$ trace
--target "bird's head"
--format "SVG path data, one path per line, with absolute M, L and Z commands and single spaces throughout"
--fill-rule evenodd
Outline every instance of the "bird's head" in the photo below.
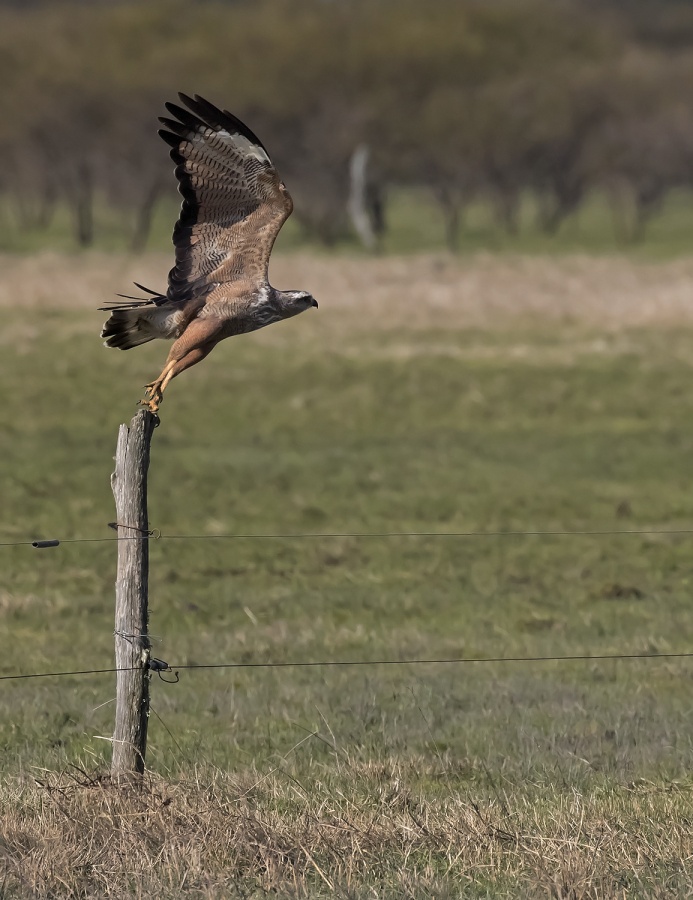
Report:
M 297 290 L 285 291 L 281 293 L 281 304 L 282 314 L 284 318 L 291 317 L 313 307 L 318 309 L 318 303 L 309 292 Z

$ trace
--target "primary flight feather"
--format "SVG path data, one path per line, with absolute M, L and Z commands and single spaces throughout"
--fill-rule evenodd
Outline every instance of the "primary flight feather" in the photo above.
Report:
M 235 115 L 219 109 L 196 94 L 193 98 L 179 94 L 183 107 L 166 102 L 171 117 L 160 118 L 164 128 L 158 133 L 170 146 L 183 203 L 174 231 L 175 265 L 170 272 L 165 295 L 144 289 L 152 297 L 101 307 L 111 313 L 102 330 L 106 346 L 126 350 L 157 338 L 175 339 L 158 379 L 147 385 L 143 404 L 156 413 L 170 379 L 205 358 L 218 342 L 233 335 L 250 332 L 319 305 L 307 291 L 277 291 L 268 282 L 269 259 L 276 236 L 294 207 L 290 196 L 261 141 Z

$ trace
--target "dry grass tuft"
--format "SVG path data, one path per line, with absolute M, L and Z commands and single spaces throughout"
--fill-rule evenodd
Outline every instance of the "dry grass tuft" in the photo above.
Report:
M 463 884 L 475 895 L 573 898 L 650 895 L 654 875 L 660 888 L 682 886 L 690 875 L 693 839 L 686 812 L 688 797 L 682 792 L 622 790 L 597 799 L 548 793 L 546 807 L 522 799 L 521 791 L 477 802 L 465 791 L 448 784 L 443 795 L 431 797 L 406 787 L 429 770 L 431 764 L 419 759 L 408 763 L 342 766 L 341 777 L 318 778 L 308 791 L 290 771 L 276 770 L 264 777 L 251 770 L 236 778 L 220 772 L 173 783 L 149 774 L 140 791 L 116 786 L 104 777 L 54 775 L 4 786 L 0 856 L 5 895 L 15 897 L 141 898 L 146 896 L 247 897 L 278 893 L 282 896 L 457 897 Z

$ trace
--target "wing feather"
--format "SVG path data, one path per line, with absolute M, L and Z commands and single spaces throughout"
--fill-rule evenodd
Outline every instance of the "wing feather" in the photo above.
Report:
M 171 147 L 170 155 L 176 165 L 175 173 L 183 200 L 180 215 L 173 232 L 176 264 L 169 274 L 168 299 L 187 302 L 192 296 L 209 292 L 215 284 L 246 279 L 259 285 L 266 283 L 270 253 L 278 232 L 292 211 L 293 203 L 265 148 L 255 134 L 233 114 L 219 109 L 196 94 L 194 98 L 178 94 L 187 109 L 170 102 L 164 105 L 173 118 L 162 117 L 160 135 Z

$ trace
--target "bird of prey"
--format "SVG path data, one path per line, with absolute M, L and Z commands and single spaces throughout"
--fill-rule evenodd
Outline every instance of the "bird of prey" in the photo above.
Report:
M 220 110 L 198 95 L 193 98 L 178 94 L 185 108 L 172 103 L 164 104 L 173 118 L 160 118 L 164 128 L 157 133 L 169 144 L 183 200 L 180 215 L 174 229 L 175 266 L 170 270 L 166 294 L 139 287 L 152 296 L 144 300 L 126 296 L 127 303 L 117 302 L 101 308 L 111 313 L 101 332 L 107 347 L 126 350 L 158 338 L 175 339 L 161 374 L 146 386 L 146 396 L 140 403 L 156 413 L 170 379 L 204 359 L 218 342 L 228 337 L 252 331 L 318 306 L 310 292 L 299 290 L 279 291 L 268 283 L 269 258 L 276 236 L 293 209 L 293 202 L 266 150 L 254 133 L 230 112 Z

